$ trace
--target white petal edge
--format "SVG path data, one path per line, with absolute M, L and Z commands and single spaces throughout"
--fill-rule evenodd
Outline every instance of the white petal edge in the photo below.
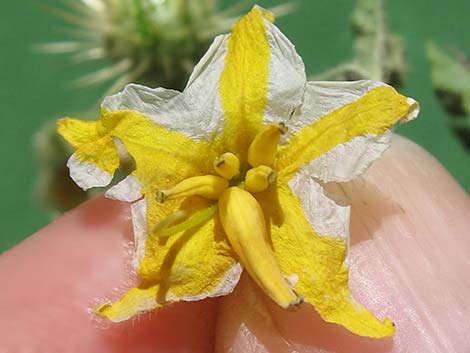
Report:
M 310 81 L 306 84 L 303 103 L 294 113 L 291 119 L 287 122 L 288 132 L 284 136 L 283 141 L 285 141 L 291 136 L 299 132 L 302 128 L 318 121 L 325 115 L 357 100 L 373 89 L 382 86 L 387 86 L 382 82 L 378 81 L 360 80 L 362 81 L 342 82 L 318 81 L 314 82 Z
M 404 119 L 406 122 L 414 119 L 419 115 L 420 111 L 420 107 L 418 102 L 412 98 L 411 97 L 407 97 L 407 103 L 408 103 L 410 107 L 410 111 L 409 113 Z
M 133 202 L 137 200 L 142 197 L 141 191 L 141 185 L 139 181 L 136 177 L 130 175 L 106 191 L 105 196 L 108 198 L 120 201 L 129 202 Z
M 161 88 L 152 89 L 138 84 L 128 84 L 123 91 L 107 98 L 102 102 L 102 107 L 110 111 L 121 110 L 130 110 L 137 111 L 145 115 L 163 127 L 180 132 L 193 139 L 210 139 L 214 132 L 220 132 L 223 126 L 223 114 L 219 94 L 219 78 L 224 66 L 227 49 L 227 35 L 222 35 L 215 38 L 209 49 L 194 69 L 187 86 L 183 92 Z
M 337 146 L 311 162 L 305 167 L 308 173 L 325 182 L 345 182 L 363 174 L 374 161 L 379 158 L 390 145 L 390 131 L 379 135 L 371 134 L 357 137 Z M 290 136 L 294 135 L 304 127 L 318 121 L 324 116 L 338 109 L 359 99 L 375 88 L 388 85 L 379 81 L 362 80 L 350 82 L 308 82 L 306 87 L 303 105 L 297 110 L 288 124 L 288 132 L 283 138 L 282 143 L 286 142 Z M 415 118 L 419 112 L 419 105 L 413 98 L 406 98 L 410 108 L 410 112 L 403 120 L 407 121 Z
M 108 185 L 111 181 L 113 177 L 111 174 L 101 169 L 92 163 L 80 161 L 75 153 L 68 159 L 67 166 L 69 169 L 71 177 L 77 185 L 85 191 L 91 188 L 96 187 L 104 187 Z
M 273 24 L 269 20 L 264 20 L 267 36 L 270 48 L 270 56 L 268 86 L 267 101 L 264 117 L 265 123 L 282 121 L 284 122 L 288 119 L 294 110 L 302 104 L 306 83 L 306 77 L 304 64 L 301 58 L 296 51 L 295 47 L 283 33 Z
M 133 259 L 132 264 L 135 269 L 138 269 L 141 261 L 145 254 L 145 244 L 147 236 L 147 217 L 146 219 L 147 204 L 145 198 L 131 204 L 131 212 L 133 228 L 134 238 L 134 246 L 135 250 Z
M 202 293 L 198 295 L 190 296 L 179 297 L 170 292 L 167 296 L 166 299 L 170 301 L 196 301 L 201 300 L 207 298 L 212 298 L 220 296 L 224 296 L 232 293 L 236 286 L 240 278 L 243 271 L 243 266 L 239 263 L 234 263 L 232 267 L 227 271 L 225 277 L 219 284 L 214 291 L 210 292 Z
M 300 171 L 287 183 L 295 195 L 299 198 L 306 217 L 312 227 L 319 235 L 340 238 L 349 243 L 350 204 L 340 204 L 336 202 L 326 194 L 323 188 L 314 178 L 310 176 L 308 171 L 305 168 Z
M 337 145 L 326 153 L 313 160 L 304 167 L 306 173 L 325 182 L 347 182 L 361 175 L 368 169 L 371 164 L 381 156 L 390 145 L 391 141 L 391 131 L 385 133 L 380 135 L 375 135 L 357 136 L 345 143 Z

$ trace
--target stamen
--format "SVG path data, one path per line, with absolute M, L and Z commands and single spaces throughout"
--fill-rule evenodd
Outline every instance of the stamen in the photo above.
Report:
M 212 175 L 206 175 L 204 176 L 198 176 L 189 178 L 182 181 L 172 188 L 167 190 L 159 190 L 156 195 L 156 200 L 162 203 L 166 200 L 182 197 L 195 196 L 200 196 L 205 198 L 217 200 L 228 187 L 229 184 L 227 180 L 221 177 Z
M 262 165 L 271 166 L 274 160 L 277 150 L 277 148 L 281 135 L 287 132 L 287 127 L 282 123 L 271 123 L 264 126 L 254 139 L 249 148 L 248 155 L 248 161 L 251 166 L 255 167 Z
M 228 152 L 217 158 L 214 162 L 214 168 L 218 174 L 228 180 L 232 179 L 234 177 L 239 174 L 240 162 L 237 156 L 232 153 Z
M 245 180 L 245 190 L 252 192 L 260 192 L 265 190 L 272 184 L 276 181 L 277 177 L 277 173 L 271 168 L 264 165 L 262 165 L 255 168 L 248 170 Z
M 292 290 L 286 280 L 277 262 L 273 251 L 269 243 L 265 221 L 261 207 L 256 199 L 248 192 L 238 187 L 230 187 L 221 197 L 219 201 L 219 215 L 226 234 L 234 250 L 239 257 L 242 263 L 251 276 L 264 290 L 274 301 L 284 308 L 296 308 L 301 300 Z
M 215 215 L 218 209 L 218 205 L 216 204 L 197 212 L 184 221 L 171 227 L 166 226 L 174 222 L 176 218 L 172 219 L 167 222 L 167 218 L 171 217 L 172 215 L 164 219 L 164 220 L 154 227 L 153 235 L 160 237 L 167 237 L 186 230 L 191 229 L 205 222 L 211 218 Z M 181 212 L 188 213 L 183 211 L 178 211 L 175 213 Z M 166 223 L 162 225 L 163 221 Z

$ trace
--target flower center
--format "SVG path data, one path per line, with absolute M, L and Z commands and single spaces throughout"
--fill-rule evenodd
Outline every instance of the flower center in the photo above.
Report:
M 216 175 L 207 175 L 190 177 L 180 182 L 170 189 L 157 191 L 156 200 L 162 203 L 168 200 L 184 197 L 197 196 L 213 200 L 218 200 L 230 186 L 237 186 L 251 193 L 263 192 L 276 181 L 277 174 L 272 168 L 280 138 L 287 130 L 286 126 L 282 123 L 270 123 L 263 126 L 250 145 L 248 152 L 248 170 L 242 174 L 240 170 L 240 160 L 236 155 L 230 152 L 226 152 L 214 160 L 213 165 Z M 160 236 L 168 236 L 174 233 L 197 225 L 205 221 L 217 211 L 217 206 L 211 208 L 212 212 L 202 210 L 176 226 L 169 226 L 187 216 L 179 211 L 163 220 L 154 228 L 154 233 Z
M 276 154 L 281 134 L 286 133 L 286 127 L 280 123 L 272 123 L 264 126 L 252 142 L 248 151 L 248 161 L 249 167 L 244 175 L 240 172 L 240 160 L 235 154 L 228 152 L 215 159 L 213 163 L 214 170 L 219 175 L 209 175 L 192 177 L 184 180 L 168 190 L 162 190 L 157 193 L 157 200 L 161 202 L 170 199 L 195 195 L 218 201 L 215 204 L 192 215 L 179 223 L 175 223 L 189 215 L 184 211 L 177 211 L 160 222 L 153 230 L 153 235 L 165 237 L 200 225 L 213 217 L 217 212 L 221 223 L 228 240 L 243 266 L 257 283 L 274 301 L 284 308 L 297 308 L 302 300 L 292 289 L 286 280 L 278 264 L 272 248 L 268 240 L 268 233 L 262 208 L 257 200 L 252 194 L 264 191 L 276 181 L 277 175 L 272 168 Z

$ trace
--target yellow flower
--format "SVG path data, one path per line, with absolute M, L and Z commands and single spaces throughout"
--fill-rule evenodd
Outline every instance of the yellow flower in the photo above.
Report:
M 359 335 L 378 337 L 391 336 L 395 329 L 389 318 L 381 322 L 353 299 L 348 287 L 348 243 L 349 207 L 337 204 L 325 194 L 320 183 L 348 181 L 361 174 L 389 145 L 389 128 L 397 122 L 414 118 L 418 112 L 418 103 L 380 82 L 306 82 L 303 63 L 290 42 L 272 23 L 272 15 L 257 6 L 238 21 L 229 35 L 219 36 L 196 67 L 183 92 L 129 85 L 120 93 L 105 99 L 100 120 L 93 123 L 68 118 L 59 121 L 59 132 L 77 149 L 68 162 L 72 178 L 83 188 L 108 185 L 119 164 L 118 146 L 123 146 L 135 160 L 136 168 L 134 172 L 107 192 L 108 197 L 131 202 L 136 246 L 135 266 L 142 279 L 139 286 L 131 289 L 116 302 L 103 304 L 96 309 L 98 314 L 113 321 L 125 320 L 139 313 L 178 301 L 189 301 L 229 294 L 237 283 L 243 268 L 274 301 L 284 308 L 294 308 L 304 301 L 314 306 L 324 320 L 340 324 Z

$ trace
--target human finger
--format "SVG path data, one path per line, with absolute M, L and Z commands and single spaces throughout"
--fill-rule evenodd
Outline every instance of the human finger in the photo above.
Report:
M 97 197 L 75 209 L 0 256 L 0 280 L 2 284 L 0 294 L 0 352 L 61 352 L 94 352 L 98 353 L 113 352 L 212 352 L 213 336 L 217 301 L 211 300 L 194 303 L 177 304 L 153 313 L 142 315 L 132 321 L 116 324 L 98 320 L 91 311 L 98 302 L 107 299 L 114 299 L 127 288 L 132 286 L 134 280 L 131 267 L 131 242 L 132 230 L 129 205 Z
M 396 136 L 390 149 L 361 179 L 334 188 L 349 198 L 352 204 L 351 226 L 350 285 L 355 298 L 382 319 L 389 316 L 396 324 L 396 335 L 390 339 L 371 339 L 353 335 L 340 326 L 323 322 L 314 309 L 305 304 L 299 312 L 291 312 L 280 309 L 260 293 L 250 280 L 245 278 L 232 296 L 221 305 L 217 329 L 217 352 L 336 352 L 340 353 L 371 352 L 463 352 L 470 349 L 469 329 L 470 301 L 469 261 L 470 241 L 468 237 L 470 226 L 470 199 L 466 193 L 437 161 L 421 148 L 408 140 Z

